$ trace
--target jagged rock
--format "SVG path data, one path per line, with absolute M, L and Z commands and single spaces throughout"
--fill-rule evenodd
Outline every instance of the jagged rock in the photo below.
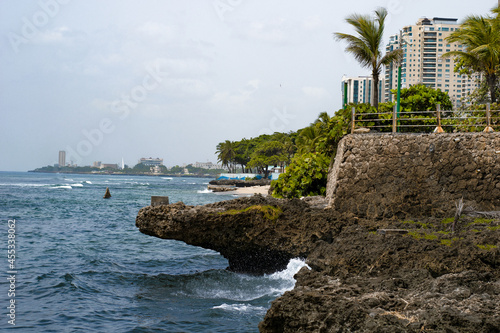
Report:
M 166 239 L 175 239 L 193 245 L 218 251 L 229 261 L 229 268 L 234 271 L 257 274 L 274 272 L 285 268 L 290 259 L 298 257 L 305 258 L 313 247 L 314 242 L 320 240 L 331 241 L 332 232 L 336 229 L 335 217 L 321 209 L 312 208 L 305 201 L 277 199 L 257 195 L 247 198 L 242 198 L 201 206 L 187 206 L 182 203 L 172 204 L 168 206 L 146 207 L 139 211 L 136 221 L 136 225 L 142 233 Z
M 111 196 L 110 191 L 108 186 L 106 189 L 106 190 L 105 194 L 103 198 L 106 199 L 111 198 Z
M 334 332 L 484 332 L 500 332 L 500 269 L 499 232 L 484 227 L 480 229 L 472 224 L 449 246 L 440 241 L 454 237 L 445 233 L 446 229 L 439 219 L 427 221 L 422 235 L 441 235 L 436 237 L 418 238 L 415 229 L 409 234 L 380 235 L 374 231 L 380 228 L 391 229 L 413 228 L 419 224 L 384 221 L 372 221 L 358 219 L 343 227 L 331 243 L 317 242 L 307 261 L 311 269 L 303 268 L 295 277 L 297 281 L 295 288 L 273 302 L 271 308 L 259 326 L 261 333 Z M 486 243 L 497 245 L 486 251 L 476 245 Z M 475 220 L 462 221 L 466 226 Z

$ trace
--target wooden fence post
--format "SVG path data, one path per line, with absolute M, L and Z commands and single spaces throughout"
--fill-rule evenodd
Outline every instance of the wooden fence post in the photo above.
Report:
M 441 117 L 440 113 L 441 109 L 440 110 L 440 105 L 439 103 L 436 105 L 437 109 L 437 126 L 434 131 L 434 133 L 443 133 L 444 131 L 441 126 Z
M 487 125 L 485 129 L 484 128 L 484 132 L 494 132 L 494 130 L 491 126 L 491 116 L 490 107 L 490 103 L 487 103 L 486 106 L 486 115 Z
M 355 107 L 352 107 L 352 123 L 351 134 L 353 134 L 355 129 Z
M 392 132 L 395 133 L 397 132 L 397 105 L 394 105 L 393 108 L 393 117 Z

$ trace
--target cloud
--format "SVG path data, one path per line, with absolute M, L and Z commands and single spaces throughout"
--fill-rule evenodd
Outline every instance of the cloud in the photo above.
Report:
M 215 93 L 211 99 L 211 103 L 217 105 L 222 105 L 228 107 L 232 109 L 237 109 L 246 108 L 254 95 L 259 89 L 260 85 L 260 80 L 256 79 L 248 81 L 244 88 L 236 91 L 224 91 Z
M 280 45 L 286 45 L 304 42 L 311 39 L 311 33 L 319 30 L 324 27 L 323 21 L 317 16 L 310 16 L 300 20 L 279 17 L 267 20 L 251 21 L 243 21 L 233 22 L 234 30 L 237 37 L 247 40 L 251 40 Z
M 166 25 L 162 23 L 154 22 L 150 21 L 141 25 L 137 28 L 137 32 L 144 37 L 154 38 L 159 42 L 165 42 L 172 41 L 178 38 L 181 29 L 177 26 L 171 25 Z
M 302 92 L 308 97 L 319 99 L 323 98 L 328 97 L 329 94 L 327 90 L 321 87 L 312 87 L 304 86 L 306 87 L 302 87 Z
M 157 60 L 160 67 L 161 66 L 162 70 L 168 72 L 171 76 L 193 77 L 197 77 L 207 75 L 210 67 L 206 58 L 161 58 Z

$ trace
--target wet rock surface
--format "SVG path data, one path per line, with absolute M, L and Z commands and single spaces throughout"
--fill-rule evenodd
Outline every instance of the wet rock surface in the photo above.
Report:
M 202 206 L 187 206 L 182 203 L 144 208 L 138 214 L 136 224 L 141 232 L 161 238 L 181 240 L 189 244 L 216 250 L 228 259 L 230 270 L 253 274 L 269 273 L 283 269 L 291 258 L 299 257 L 306 258 L 311 269 L 303 268 L 296 276 L 297 282 L 295 288 L 274 301 L 258 329 L 263 332 L 500 332 L 500 222 L 498 218 L 461 217 L 455 234 L 450 233 L 451 219 L 433 218 L 409 220 L 387 219 L 369 220 L 323 208 L 328 204 L 322 197 L 303 200 L 283 200 L 259 196 L 254 196 Z M 380 233 L 379 230 L 398 230 L 397 233 Z
M 353 218 L 333 239 L 332 243 L 318 242 L 306 261 L 312 269 L 303 268 L 296 276 L 297 282 L 294 290 L 286 293 L 275 301 L 259 328 L 261 332 L 500 332 L 500 238 L 497 221 L 462 218 L 460 231 L 453 235 L 449 231 L 449 224 L 437 219 L 428 219 L 424 222 L 372 221 Z M 378 228 L 395 229 L 409 229 L 409 234 L 383 235 L 375 232 Z
M 135 224 L 143 233 L 161 238 L 179 240 L 188 244 L 219 251 L 229 262 L 229 269 L 239 272 L 254 274 L 272 273 L 284 269 L 291 258 L 305 258 L 311 251 L 315 242 L 319 240 L 330 241 L 335 228 L 335 216 L 321 209 L 313 208 L 303 200 L 282 200 L 257 195 L 247 198 L 242 198 L 201 206 L 187 206 L 181 202 L 169 205 L 154 207 L 148 206 L 139 211 Z M 323 207 L 327 205 L 323 198 Z

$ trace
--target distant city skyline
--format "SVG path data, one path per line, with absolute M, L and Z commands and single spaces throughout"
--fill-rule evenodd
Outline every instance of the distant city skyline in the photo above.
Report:
M 216 161 L 216 145 L 227 140 L 235 141 L 265 134 L 294 131 L 307 126 L 325 111 L 331 115 L 343 106 L 339 83 L 343 75 L 354 77 L 371 74 L 345 51 L 345 45 L 333 39 L 333 32 L 354 32 L 344 19 L 352 13 L 371 14 L 378 6 L 387 7 L 388 13 L 384 46 L 390 36 L 405 26 L 412 25 L 422 16 L 458 18 L 459 22 L 471 14 L 487 15 L 497 3 L 489 0 L 467 1 L 446 1 L 358 0 L 355 6 L 346 2 L 279 0 L 271 2 L 261 0 L 245 1 L 188 1 L 76 1 L 58 0 L 22 1 L 0 0 L 0 111 L 0 171 L 25 171 L 58 162 L 57 151 L 66 150 L 66 161 L 89 166 L 96 160 L 120 164 L 122 157 L 131 164 L 142 156 L 162 156 L 166 165 L 180 165 L 197 161 Z
M 181 166 L 185 166 L 191 164 L 196 167 L 209 169 L 214 168 L 220 166 L 220 165 L 211 161 L 204 162 L 194 161 L 185 162 L 180 164 L 165 165 L 163 158 L 156 157 L 154 158 L 150 157 L 146 158 L 141 156 L 136 163 L 130 164 L 125 163 L 123 159 L 120 163 L 104 163 L 101 161 L 94 161 L 90 164 L 86 165 L 76 165 L 79 166 L 90 166 L 98 168 L 105 166 L 115 165 L 123 168 L 123 165 L 126 165 L 130 167 L 133 167 L 138 164 L 144 164 L 149 166 L 164 165 L 168 167 Z M 51 165 L 65 166 L 68 164 L 65 160 L 66 152 L 64 151 L 58 151 L 58 159 L 59 163 L 50 163 L 46 165 L 39 165 L 38 167 L 50 166 Z M 74 163 L 70 162 L 69 164 L 74 166 Z

